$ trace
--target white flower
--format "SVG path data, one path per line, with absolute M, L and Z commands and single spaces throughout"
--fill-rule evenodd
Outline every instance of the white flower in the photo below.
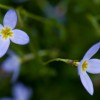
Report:
M 66 20 L 65 13 L 66 15 L 66 7 L 61 1 L 58 5 L 54 6 L 53 6 L 48 3 L 47 4 L 44 8 L 45 9 L 43 9 L 46 16 L 47 17 L 53 19 L 54 19 L 60 23 L 64 23 Z
M 10 40 L 14 43 L 22 45 L 27 44 L 29 42 L 29 38 L 27 34 L 23 31 L 18 29 L 14 29 L 17 23 L 17 16 L 16 12 L 12 9 L 10 10 L 5 14 L 3 22 L 3 25 L 0 24 L 0 57 L 1 57 L 6 53 L 8 49 L 10 44 Z
M 83 85 L 90 95 L 93 95 L 94 89 L 93 90 L 93 85 L 90 78 L 89 77 L 87 73 L 88 72 L 93 74 L 97 74 L 100 73 L 100 60 L 98 59 L 89 59 L 99 50 L 100 46 L 100 42 L 98 43 L 97 43 L 90 48 L 85 55 L 81 61 L 78 67 L 78 71 L 81 81 Z

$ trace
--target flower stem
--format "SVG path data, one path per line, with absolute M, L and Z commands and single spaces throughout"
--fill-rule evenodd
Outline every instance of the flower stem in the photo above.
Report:
M 56 59 L 52 59 L 46 62 L 45 64 L 48 64 L 54 61 L 59 61 L 69 64 L 76 66 L 80 65 L 79 64 L 79 62 L 75 60 L 66 59 L 58 58 L 54 58 Z
M 59 58 L 55 58 L 53 59 L 52 59 L 44 63 L 46 65 L 50 63 L 55 61 L 59 61 L 69 64 L 76 66 L 80 65 L 79 64 L 79 62 L 75 60 L 65 59 Z M 36 56 L 31 53 L 27 54 L 26 55 L 22 57 L 21 62 L 22 63 L 29 61 L 35 58 L 35 57 Z M 45 53 L 41 55 L 39 53 L 39 56 L 43 56 L 42 57 L 46 55 L 46 53 Z
M 0 4 L 0 8 L 8 10 L 9 9 L 13 8 L 14 7 L 3 5 L 4 4 Z
M 45 19 L 45 18 L 35 15 L 29 12 L 28 12 L 22 8 L 21 7 L 20 13 L 27 16 L 28 17 L 38 21 L 43 23 L 48 20 Z

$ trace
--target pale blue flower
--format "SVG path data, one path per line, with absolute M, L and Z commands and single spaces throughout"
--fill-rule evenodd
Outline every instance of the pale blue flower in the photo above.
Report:
M 60 23 L 64 23 L 66 20 L 65 16 L 66 12 L 66 8 L 64 4 L 61 2 L 62 3 L 57 4 L 59 5 L 53 6 L 48 3 L 47 2 L 47 6 L 44 8 L 44 12 L 47 17 L 50 18 L 54 19 Z
M 0 57 L 1 57 L 6 53 L 8 49 L 10 44 L 10 39 L 13 43 L 23 45 L 28 43 L 29 42 L 29 38 L 27 34 L 23 31 L 18 29 L 14 29 L 17 23 L 17 16 L 16 12 L 12 9 L 10 10 L 5 14 L 3 22 L 3 25 L 0 24 Z
M 11 81 L 14 82 L 17 80 L 20 70 L 21 61 L 20 58 L 13 52 L 11 51 L 7 53 L 9 54 L 9 55 L 7 59 L 1 64 L 2 70 L 3 70 L 9 73 L 12 73 L 12 77 Z
M 32 95 L 32 89 L 29 87 L 24 86 L 22 83 L 18 83 L 15 85 L 14 86 L 12 90 L 12 92 L 13 98 L 9 98 L 7 97 L 0 99 L 1 100 L 29 100 Z
M 80 62 L 79 66 L 78 67 L 78 72 L 82 83 L 84 87 L 90 95 L 94 95 L 93 94 L 94 91 L 92 82 L 87 73 L 88 72 L 93 74 L 97 74 L 100 73 L 100 60 L 98 59 L 90 59 L 100 48 L 100 42 L 98 43 L 97 43 L 90 48 L 87 52 L 83 58 Z

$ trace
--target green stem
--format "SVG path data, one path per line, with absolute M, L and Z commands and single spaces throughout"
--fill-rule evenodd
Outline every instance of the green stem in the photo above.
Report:
M 20 13 L 22 13 L 22 14 L 27 16 L 28 17 L 38 21 L 43 23 L 47 21 L 45 18 L 35 15 L 29 12 L 28 12 L 22 8 L 21 7 Z
M 36 54 L 32 53 L 31 53 L 24 55 L 21 59 L 21 63 L 23 63 L 34 59 L 36 56 Z M 37 55 L 39 55 L 41 57 L 46 56 L 48 52 L 45 50 L 41 50 L 37 52 L 39 53 Z
M 66 59 L 58 58 L 54 58 L 56 59 L 52 59 L 46 62 L 45 64 L 48 64 L 54 61 L 59 61 L 69 64 L 76 66 L 80 65 L 79 64 L 79 62 L 75 60 Z
M 44 64 L 46 65 L 50 63 L 55 61 L 59 61 L 69 64 L 76 66 L 80 65 L 79 64 L 79 62 L 75 60 L 66 59 L 58 58 L 54 58 L 56 59 L 52 59 L 48 61 L 45 63 Z M 28 54 L 22 57 L 21 62 L 22 63 L 29 61 L 35 58 L 35 54 L 34 56 L 31 52 L 30 54 Z M 42 55 L 39 56 L 45 56 L 46 54 Z
M 13 8 L 13 7 L 0 4 L 0 8 L 8 10 L 12 8 Z

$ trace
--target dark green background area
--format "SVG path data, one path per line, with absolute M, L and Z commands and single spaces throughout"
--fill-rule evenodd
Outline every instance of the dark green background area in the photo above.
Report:
M 22 0 L 0 0 L 0 5 L 2 4 L 6 6 L 10 6 L 14 8 L 17 12 L 18 16 L 18 23 L 16 27 L 17 28 L 19 28 L 23 30 L 28 34 L 30 38 L 30 42 L 28 45 L 22 46 L 11 43 L 10 48 L 14 51 L 21 57 L 29 53 L 31 53 L 34 55 L 34 59 L 33 59 L 22 64 L 20 74 L 17 82 L 21 82 L 28 86 L 32 87 L 33 91 L 33 94 L 31 100 L 99 100 L 100 96 L 100 75 L 90 75 L 92 79 L 94 87 L 94 95 L 90 96 L 81 84 L 80 79 L 77 73 L 77 68 L 71 65 L 68 65 L 62 62 L 53 62 L 49 64 L 45 65 L 43 64 L 46 62 L 51 59 L 59 57 L 62 58 L 70 59 L 75 60 L 81 60 L 87 50 L 94 44 L 99 41 L 100 41 L 100 0 L 27 0 L 24 2 L 17 2 Z M 43 9 L 47 6 L 47 2 L 49 2 L 52 6 L 56 6 L 56 5 L 63 1 L 64 10 L 66 10 L 65 17 L 65 22 L 61 23 L 56 20 L 45 16 Z M 4 97 L 6 96 L 11 97 L 11 89 L 13 85 L 10 82 L 10 76 L 4 77 L 1 72 L 0 75 L 0 97 Z M 0 23 L 4 22 L 3 21 L 3 17 L 7 11 L 9 9 L 4 9 L 0 6 Z M 30 13 L 34 16 L 33 17 L 29 16 L 22 11 L 23 9 L 29 13 Z M 0 59 L 1 64 L 4 59 L 5 59 L 7 55 Z M 100 52 L 94 56 L 100 58 Z

